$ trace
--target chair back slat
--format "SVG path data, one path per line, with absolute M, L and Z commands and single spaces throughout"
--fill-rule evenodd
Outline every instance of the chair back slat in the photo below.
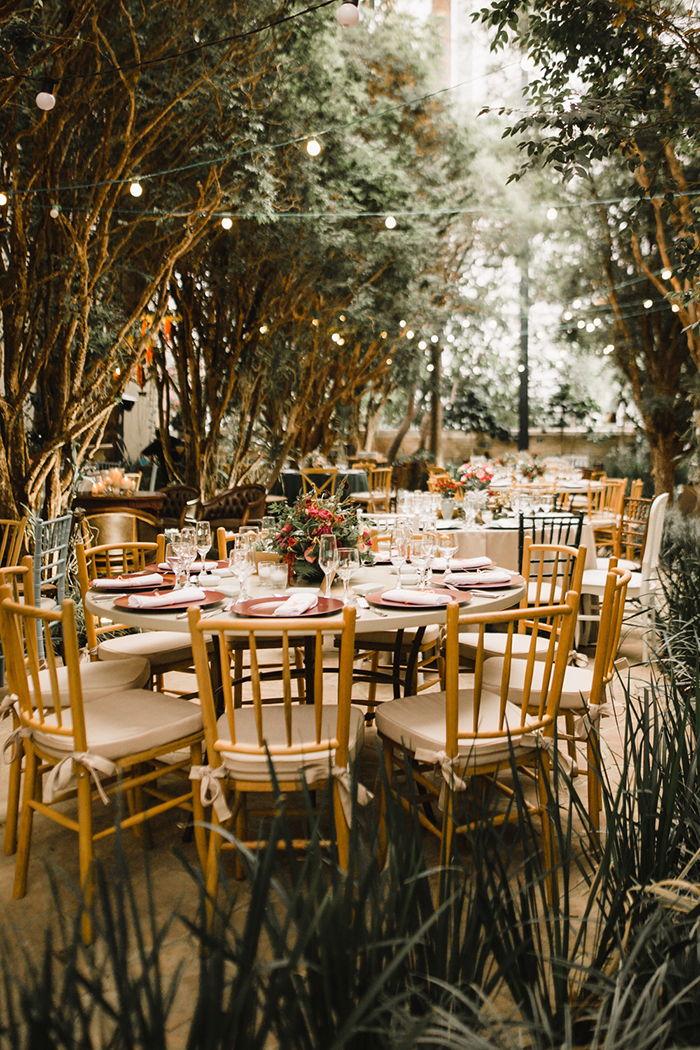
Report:
M 89 650 L 96 650 L 100 636 L 124 629 L 126 625 L 120 624 L 111 619 L 103 623 L 85 608 L 85 598 L 93 580 L 99 578 L 113 578 L 123 573 L 139 571 L 163 561 L 164 555 L 164 537 L 160 536 L 156 543 L 105 544 L 86 548 L 80 540 L 76 544 L 76 555 L 79 585 L 83 602 L 86 633 Z
M 580 544 L 583 527 L 584 512 L 580 510 L 577 514 L 561 513 L 528 515 L 521 512 L 518 521 L 518 539 L 519 571 L 522 572 L 525 536 L 529 536 L 533 544 L 541 544 L 560 545 L 578 548 Z
M 458 753 L 460 741 L 513 738 L 516 746 L 520 734 L 541 731 L 546 735 L 552 735 L 571 645 L 573 640 L 579 597 L 575 591 L 569 591 L 559 604 L 496 612 L 459 615 L 459 606 L 451 603 L 447 612 L 446 641 L 446 661 L 447 753 L 453 756 Z M 498 690 L 500 702 L 498 723 L 486 731 L 480 724 L 482 701 L 486 687 L 491 694 L 495 691 L 493 685 L 483 686 L 483 666 L 487 655 L 485 649 L 487 626 L 505 629 L 506 641 Z M 458 663 L 452 653 L 459 648 L 459 632 L 466 628 L 477 631 L 479 638 L 475 663 L 473 686 L 473 715 L 471 727 L 459 729 L 457 725 L 459 702 L 459 682 Z M 522 699 L 518 701 L 519 711 L 509 696 L 509 685 L 512 666 L 517 663 L 519 671 L 525 665 Z M 526 619 L 532 622 L 532 631 L 527 652 L 514 655 L 513 644 L 520 623 Z M 546 633 L 551 641 L 545 661 L 538 659 L 536 639 Z M 542 669 L 542 678 L 536 691 L 532 691 L 536 661 Z M 559 644 L 553 644 L 553 639 L 558 636 Z
M 27 520 L 26 516 L 18 520 L 6 519 L 0 519 L 0 567 L 14 566 L 18 563 L 25 534 Z

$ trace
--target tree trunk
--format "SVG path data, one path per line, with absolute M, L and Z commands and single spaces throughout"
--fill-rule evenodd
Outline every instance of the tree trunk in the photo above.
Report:
M 400 425 L 387 453 L 387 459 L 389 464 L 393 464 L 401 446 L 402 442 L 408 431 L 412 422 L 416 415 L 419 407 L 416 397 L 416 388 L 415 384 L 409 391 L 408 403 L 406 413 Z

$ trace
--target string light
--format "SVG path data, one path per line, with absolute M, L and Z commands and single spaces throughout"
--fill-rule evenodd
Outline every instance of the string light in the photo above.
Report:
M 666 280 L 670 279 L 672 275 L 672 271 L 670 269 L 666 268 L 662 270 L 661 275 L 662 279 Z
M 321 151 L 321 146 L 316 138 L 312 138 L 312 139 L 308 141 L 306 148 L 309 155 L 313 157 L 318 156 Z
M 50 210 L 49 214 L 51 218 L 56 219 L 60 213 L 60 209 L 58 205 L 53 205 Z
M 337 11 L 336 16 L 339 23 L 343 28 L 352 28 L 357 25 L 359 18 L 359 13 L 358 6 L 359 0 L 346 0 Z
M 232 228 L 233 222 L 231 218 L 226 216 L 221 219 L 221 224 L 222 228 L 228 230 Z
M 56 101 L 54 93 L 54 83 L 49 80 L 43 80 L 40 90 L 36 96 L 35 101 L 38 108 L 45 112 L 49 112 L 55 107 Z
M 650 309 L 653 305 L 653 300 L 649 299 L 645 299 L 643 305 L 645 309 Z
M 130 194 L 135 198 L 137 198 L 141 196 L 143 192 L 143 189 L 139 181 L 136 180 L 131 182 L 129 189 Z
M 4 192 L 0 192 L 0 206 L 3 206 L 7 204 L 8 200 L 7 196 Z
M 680 311 L 680 307 L 677 303 L 673 303 L 671 306 L 671 311 L 675 313 L 677 313 Z
M 396 218 L 392 215 L 387 215 L 385 221 L 385 225 L 387 229 L 394 229 L 397 224 Z
M 438 336 L 434 334 L 431 337 L 431 342 L 433 343 L 437 343 L 438 341 Z
M 553 221 L 557 219 L 558 213 L 557 209 L 554 207 L 550 207 L 547 211 L 546 215 L 548 220 Z
M 409 340 L 413 339 L 414 335 L 414 331 L 409 329 L 406 333 L 406 338 Z

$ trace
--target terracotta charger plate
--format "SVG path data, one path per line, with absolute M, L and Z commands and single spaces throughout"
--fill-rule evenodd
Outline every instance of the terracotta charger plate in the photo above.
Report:
M 289 596 L 283 598 L 265 597 L 258 597 L 237 602 L 233 607 L 232 611 L 241 616 L 269 618 L 274 617 L 275 610 L 283 604 Z M 294 618 L 305 618 L 331 615 L 338 612 L 344 607 L 344 603 L 338 599 L 331 599 L 319 596 L 315 605 L 304 612 L 297 614 Z
M 478 579 L 467 581 L 463 584 L 465 590 L 472 590 L 507 589 L 511 587 L 519 587 L 525 584 L 525 580 L 520 574 L 511 574 L 510 581 L 504 581 L 496 582 L 487 578 L 480 581 Z M 459 573 L 453 573 L 453 575 L 459 576 Z M 472 575 L 467 572 L 462 575 Z M 457 583 L 452 585 L 459 588 Z
M 419 611 L 431 609 L 445 608 L 445 603 L 439 601 L 434 604 L 424 603 L 413 604 L 396 601 L 386 600 L 382 596 L 389 588 L 385 588 L 381 591 L 365 594 L 365 598 L 370 604 L 378 607 L 406 611 Z M 467 593 L 462 593 L 449 587 L 436 586 L 429 588 L 423 593 L 430 594 L 448 595 L 450 599 L 457 602 L 460 606 L 468 603 L 471 599 L 471 595 Z M 415 588 L 403 588 L 407 590 L 418 590 Z
M 115 598 L 114 605 L 120 608 L 127 609 L 132 612 L 155 613 L 167 613 L 184 611 L 194 606 L 199 606 L 203 608 L 211 607 L 221 601 L 225 601 L 226 596 L 222 592 L 210 590 L 204 590 L 205 599 L 187 601 L 155 607 L 137 607 L 129 605 L 129 595 Z M 141 596 L 155 596 L 171 593 L 172 588 L 144 591 Z

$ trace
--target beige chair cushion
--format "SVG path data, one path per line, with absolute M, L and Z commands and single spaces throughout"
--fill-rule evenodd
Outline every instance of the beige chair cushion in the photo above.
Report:
M 475 632 L 465 632 L 459 634 L 459 652 L 460 658 L 475 661 L 479 644 L 479 634 Z M 484 653 L 485 657 L 496 656 L 504 656 L 508 637 L 504 631 L 503 633 L 486 633 L 484 643 Z M 532 635 L 514 634 L 511 655 L 516 658 L 527 658 L 532 642 Z M 545 661 L 549 647 L 549 638 L 542 635 L 535 640 L 535 659 Z
M 306 772 L 307 781 L 311 784 L 326 777 L 333 753 L 329 749 L 306 754 L 285 754 L 272 756 L 276 774 L 280 781 L 301 780 L 302 769 Z M 248 781 L 270 782 L 267 755 L 221 752 L 223 762 L 232 777 Z M 316 741 L 314 705 L 292 705 L 292 738 L 296 745 L 305 742 L 311 745 Z M 286 744 L 284 705 L 268 705 L 263 708 L 263 732 L 268 748 Z M 237 743 L 257 747 L 258 740 L 253 707 L 236 710 L 236 729 Z M 364 714 L 356 707 L 350 708 L 349 756 L 352 761 L 357 755 L 362 745 L 364 734 Z M 337 706 L 324 704 L 321 733 L 321 740 L 335 737 L 337 721 Z M 218 720 L 218 734 L 221 741 L 231 740 L 226 714 Z
M 80 672 L 83 702 L 89 703 L 113 693 L 133 689 L 141 689 L 148 684 L 151 673 L 150 665 L 147 659 L 138 657 L 108 662 L 109 663 L 91 662 L 80 665 Z M 62 666 L 57 668 L 57 677 L 61 706 L 66 707 L 70 705 L 67 668 Z M 39 687 L 45 704 L 51 697 L 51 682 L 49 669 L 39 672 Z M 30 697 L 34 701 L 34 688 L 32 678 L 27 678 Z
M 114 761 L 136 753 L 167 745 L 169 741 L 178 740 L 202 730 L 201 708 L 193 703 L 146 690 L 135 689 L 117 693 L 94 700 L 84 708 L 84 713 L 88 751 Z M 58 738 L 36 730 L 33 737 L 37 745 L 56 755 L 74 751 L 73 737 Z M 68 710 L 64 716 L 64 725 L 71 726 L 71 714 Z M 46 718 L 48 724 L 55 724 L 55 715 Z
M 378 732 L 410 751 L 425 750 L 438 752 L 445 749 L 446 732 L 445 693 L 441 692 L 401 698 L 383 703 L 376 709 L 376 724 Z M 460 741 L 459 754 L 469 761 L 464 764 L 472 769 L 501 760 L 507 760 L 510 753 L 508 736 L 501 738 L 486 738 Z M 498 731 L 500 701 L 498 695 L 484 692 L 481 699 L 479 732 Z M 459 691 L 459 713 L 458 726 L 460 731 L 470 732 L 473 725 L 473 692 L 470 688 Z M 520 725 L 520 710 L 511 704 L 507 704 L 506 721 L 512 733 L 516 733 Z M 517 735 L 512 738 L 516 757 L 534 750 L 533 743 L 521 744 Z
M 188 635 L 178 632 L 150 631 L 145 633 L 119 636 L 101 641 L 98 646 L 98 660 L 105 661 L 119 660 L 136 656 L 147 658 L 151 665 L 152 672 L 157 673 L 161 667 L 192 660 L 192 651 Z
M 592 685 L 593 671 L 592 667 L 579 667 L 569 664 L 566 668 L 559 709 L 569 709 L 582 710 L 589 699 Z M 525 662 L 513 662 L 509 682 L 509 695 L 516 704 L 522 700 L 526 666 Z M 499 658 L 485 660 L 483 676 L 484 686 L 500 686 L 503 664 L 503 660 Z M 543 678 L 544 664 L 534 664 L 531 694 L 533 704 L 538 704 Z

